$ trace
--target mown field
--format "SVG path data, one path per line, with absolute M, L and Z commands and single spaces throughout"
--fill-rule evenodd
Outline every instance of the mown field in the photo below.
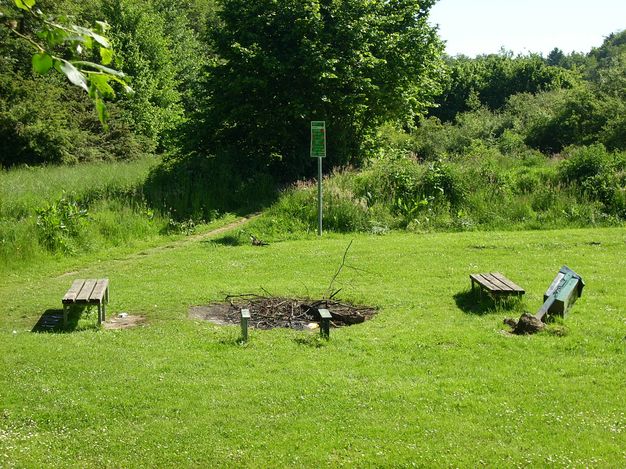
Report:
M 359 466 L 618 467 L 626 465 L 626 307 L 626 233 L 622 227 L 578 230 L 432 234 L 332 235 L 274 242 L 269 246 L 230 245 L 229 238 L 189 240 L 135 252 L 121 250 L 87 254 L 74 261 L 58 260 L 7 272 L 0 285 L 0 466 L 5 467 L 204 467 Z M 222 300 L 227 293 L 271 293 L 275 295 L 322 297 L 350 240 L 354 240 L 336 284 L 342 300 L 379 306 L 378 316 L 364 324 L 332 331 L 330 342 L 317 341 L 315 333 L 289 330 L 253 331 L 247 345 L 238 344 L 238 329 L 188 319 L 188 307 Z M 147 317 L 146 326 L 117 331 L 96 329 L 94 313 L 82 316 L 75 330 L 64 333 L 34 333 L 30 331 L 45 311 L 60 308 L 60 299 L 74 277 L 106 277 L 111 278 L 110 316 L 123 312 Z M 517 337 L 504 332 L 503 318 L 540 308 L 543 293 L 564 263 L 580 273 L 588 286 L 566 320 L 535 336 Z M 501 307 L 476 308 L 469 291 L 468 273 L 499 270 L 527 289 L 525 301 L 509 310 Z

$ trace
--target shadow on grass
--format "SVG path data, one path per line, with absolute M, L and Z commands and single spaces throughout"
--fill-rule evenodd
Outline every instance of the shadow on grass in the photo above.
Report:
M 86 311 L 87 315 L 91 315 L 92 306 L 82 306 L 74 305 L 69 308 L 67 325 L 64 328 L 63 321 L 63 309 L 49 309 L 44 312 L 30 332 L 39 333 L 69 333 L 78 330 L 83 330 L 92 328 L 97 329 L 98 327 L 97 321 L 94 321 L 93 326 L 87 326 L 82 320 L 79 327 L 79 321 L 84 311 Z
M 315 348 L 319 348 L 323 347 L 327 344 L 327 340 L 322 338 L 319 334 L 314 335 L 310 335 L 304 336 L 300 336 L 293 339 L 295 343 L 304 346 Z
M 218 343 L 222 344 L 220 345 L 233 346 L 245 347 L 248 345 L 249 341 L 244 340 L 240 335 L 236 336 L 225 337 L 218 339 Z
M 242 241 L 240 236 L 228 234 L 221 237 L 207 240 L 203 241 L 209 244 L 216 244 L 226 246 L 240 246 L 244 244 Z
M 458 293 L 454 295 L 455 302 L 460 309 L 467 314 L 482 315 L 506 311 L 518 311 L 523 301 L 518 297 L 492 298 L 492 296 L 478 289 L 470 289 Z

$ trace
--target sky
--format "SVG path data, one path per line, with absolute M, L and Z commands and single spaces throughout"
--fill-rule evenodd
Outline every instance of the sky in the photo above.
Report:
M 446 52 L 450 55 L 462 54 L 472 56 L 497 52 L 503 47 L 517 54 L 525 54 L 530 52 L 541 53 L 545 56 L 556 47 L 567 53 L 574 51 L 587 52 L 593 47 L 600 46 L 604 38 L 611 33 L 626 29 L 626 0 L 440 0 L 431 8 L 430 23 L 439 25 L 439 35 L 446 43 Z

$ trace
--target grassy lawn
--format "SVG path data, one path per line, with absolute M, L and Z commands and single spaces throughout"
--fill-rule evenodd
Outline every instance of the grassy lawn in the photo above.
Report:
M 130 254 L 91 256 L 78 263 L 55 262 L 5 275 L 0 285 L 0 466 L 7 467 L 316 466 L 574 466 L 620 467 L 626 465 L 626 231 L 613 229 L 442 234 L 336 235 L 275 243 L 263 248 L 200 240 Z M 250 343 L 239 346 L 237 327 L 222 327 L 187 319 L 188 307 L 223 299 L 227 293 L 261 293 L 263 288 L 275 295 L 319 297 L 324 294 L 351 238 L 347 264 L 335 283 L 341 299 L 380 307 L 378 316 L 364 324 L 332 331 L 329 343 L 317 341 L 313 333 L 284 330 L 252 331 Z M 111 281 L 110 315 L 122 312 L 147 316 L 147 326 L 117 331 L 95 329 L 95 313 L 83 316 L 72 333 L 30 333 L 43 311 L 60 307 L 60 299 L 74 277 L 106 277 Z M 543 294 L 560 267 L 565 264 L 581 274 L 588 286 L 560 328 L 533 336 L 519 337 L 503 333 L 502 318 L 539 309 Z M 499 270 L 527 290 L 526 299 L 511 312 L 500 308 L 477 312 L 467 308 L 468 273 Z

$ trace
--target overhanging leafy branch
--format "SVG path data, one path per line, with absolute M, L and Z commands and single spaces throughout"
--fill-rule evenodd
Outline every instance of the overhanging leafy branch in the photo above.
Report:
M 36 0 L 14 0 L 14 5 L 21 11 L 22 15 L 27 15 L 36 25 L 32 33 L 18 30 L 17 19 L 0 10 L 1 21 L 14 35 L 31 45 L 36 51 L 32 57 L 32 67 L 35 72 L 43 75 L 53 69 L 62 74 L 74 85 L 86 91 L 94 102 L 98 117 L 103 126 L 107 129 L 107 112 L 104 100 L 114 98 L 116 94 L 110 83 L 117 83 L 125 94 L 132 93 L 132 89 L 128 84 L 124 73 L 108 67 L 113 61 L 114 53 L 110 42 L 106 35 L 109 25 L 105 22 L 97 21 L 94 30 L 73 24 L 71 17 L 65 16 L 54 17 L 43 12 L 36 6 Z M 89 53 L 92 53 L 97 49 L 100 63 L 82 59 Z

